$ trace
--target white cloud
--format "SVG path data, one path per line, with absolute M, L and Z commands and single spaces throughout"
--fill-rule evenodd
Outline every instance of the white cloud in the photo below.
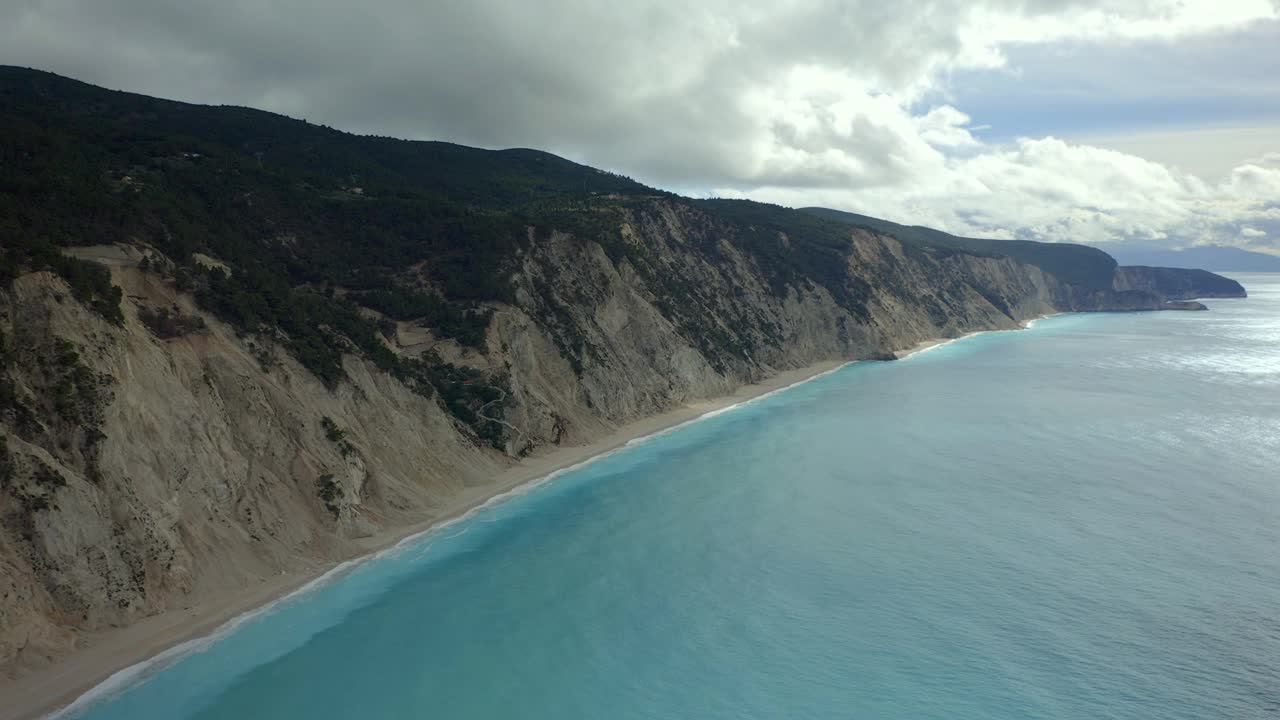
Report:
M 1240 231 L 1240 235 L 1245 238 L 1250 239 L 1262 238 L 1267 236 L 1267 232 L 1253 227 L 1242 227 Z
M 1236 27 L 1255 20 L 1275 17 L 1277 7 L 1269 0 L 1197 0 L 1133 2 L 1120 0 L 1112 2 L 1080 3 L 1043 3 L 1045 12 L 1009 13 L 1007 7 L 979 5 L 976 11 L 975 44 L 993 47 L 1010 44 L 1042 43 L 1083 38 L 1092 40 L 1121 39 L 1129 40 L 1154 38 L 1173 39 L 1189 35 Z
M 1072 135 L 1069 139 L 1077 144 L 1098 146 L 1150 159 L 1204 177 L 1219 177 L 1227 175 L 1238 165 L 1243 163 L 1266 164 L 1265 157 L 1253 157 L 1264 153 L 1267 148 L 1280 147 L 1280 124 L 1275 127 L 1247 127 L 1143 130 L 1114 133 L 1081 133 Z M 1280 153 L 1273 153 L 1279 161 Z
M 837 188 L 760 188 L 745 192 L 726 187 L 720 194 L 751 197 L 791 205 L 828 205 L 910 223 L 930 225 L 959 234 L 1094 243 L 1126 240 L 1183 244 L 1236 241 L 1237 236 L 1256 242 L 1268 234 L 1255 226 L 1280 222 L 1280 169 L 1245 163 L 1220 182 L 1210 183 L 1154 162 L 1109 150 L 1066 143 L 1056 138 L 1023 139 L 1010 147 L 982 147 L 980 152 L 961 157 L 946 157 L 940 166 L 895 185 L 852 190 Z M 1240 223 L 1248 223 L 1249 232 L 1239 231 Z

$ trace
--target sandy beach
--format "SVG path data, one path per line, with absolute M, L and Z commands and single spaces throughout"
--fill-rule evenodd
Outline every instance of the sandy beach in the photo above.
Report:
M 895 351 L 894 355 L 896 359 L 904 359 L 910 356 L 940 345 L 950 342 L 955 339 L 930 339 L 922 341 L 911 347 L 904 350 Z
M 986 332 L 1005 332 L 1001 330 L 976 331 L 964 334 L 954 338 L 935 338 L 924 340 L 909 348 L 893 352 L 895 358 L 900 360 L 933 348 Z M 1045 313 L 1022 323 L 1021 329 L 1029 329 L 1036 321 L 1062 313 Z
M 181 644 L 213 633 L 221 626 L 293 592 L 335 569 L 335 564 L 321 564 L 303 571 L 283 575 L 251 586 L 229 588 L 225 593 L 192 598 L 192 606 L 147 618 L 135 624 L 88 637 L 86 647 L 52 665 L 15 680 L 0 677 L 0 720 L 27 720 L 49 716 L 115 675 Z M 739 404 L 835 370 L 846 362 L 832 361 L 780 373 L 760 383 L 744 386 L 726 397 L 690 404 L 623 426 L 592 444 L 548 449 L 529 457 L 494 477 L 492 484 L 475 487 L 455 498 L 443 512 L 419 524 L 394 528 L 364 539 L 350 559 L 365 557 L 460 517 L 510 490 L 621 447 L 630 441 L 686 423 L 708 413 Z

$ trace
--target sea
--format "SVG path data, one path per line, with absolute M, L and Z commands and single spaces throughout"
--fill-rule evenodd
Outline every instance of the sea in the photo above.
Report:
M 1038 320 L 1028 330 L 977 334 L 892 362 L 858 363 L 649 438 L 511 494 L 456 522 L 335 572 L 294 595 L 114 678 L 62 714 L 92 720 L 556 719 L 1100 718 L 1133 719 L 1280 718 L 1280 275 L 1238 274 L 1251 297 L 1205 301 L 1210 311 L 1061 315 Z

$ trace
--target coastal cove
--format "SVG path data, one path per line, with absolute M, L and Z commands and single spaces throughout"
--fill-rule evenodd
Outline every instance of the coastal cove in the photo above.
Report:
M 627 424 L 595 442 L 584 445 L 542 449 L 494 478 L 491 483 L 477 486 L 450 502 L 439 514 L 414 525 L 390 530 L 360 540 L 365 551 L 337 565 L 325 564 L 301 573 L 285 574 L 252 587 L 228 589 L 225 594 L 206 596 L 184 610 L 168 612 L 118 630 L 109 630 L 86 640 L 87 647 L 44 671 L 36 671 L 16 680 L 0 677 L 0 720 L 25 720 L 46 715 L 86 695 L 85 702 L 150 670 L 154 658 L 180 657 L 212 636 L 227 632 L 283 598 L 340 578 L 342 573 L 404 543 L 423 541 L 425 536 L 485 508 L 582 465 L 604 457 L 636 441 L 653 436 L 830 373 L 847 363 L 833 361 L 782 372 L 764 381 L 746 386 L 723 398 L 694 403 Z
M 484 485 L 478 486 L 449 503 L 440 514 L 413 525 L 384 531 L 361 541 L 364 552 L 336 565 L 322 565 L 300 573 L 287 573 L 246 588 L 231 588 L 224 594 L 206 596 L 183 610 L 164 613 L 124 628 L 109 630 L 87 639 L 85 648 L 44 671 L 32 672 L 16 680 L 0 677 L 0 689 L 8 701 L 0 710 L 0 720 L 27 720 L 64 708 L 90 703 L 160 665 L 168 658 L 179 657 L 215 635 L 224 633 L 284 598 L 333 580 L 356 563 L 366 562 L 404 543 L 416 541 L 483 508 L 623 448 L 629 444 L 727 410 L 831 373 L 848 362 L 830 361 L 781 373 L 718 399 L 693 403 L 628 424 L 598 441 L 580 446 L 542 449 Z M 893 353 L 897 360 L 974 335 L 970 333 L 958 338 L 929 339 Z
M 1239 282 L 1203 270 L 1121 265 L 1104 251 L 1084 244 L 967 237 L 824 207 L 795 208 L 747 200 L 688 197 L 537 149 L 498 150 L 352 134 L 268 112 L 181 102 L 110 90 L 30 67 L 0 65 L 6 187 L 0 198 L 10 215 L 0 258 L 0 678 L 44 691 L 14 693 L 52 704 L 126 663 L 203 632 L 310 579 L 564 463 L 520 463 L 556 448 L 586 448 L 565 462 L 607 449 L 620 429 L 815 363 L 888 359 L 927 340 L 1018 328 L 1044 314 L 1205 309 L 1199 300 L 1247 297 Z
M 1083 717 L 1106 707 L 1113 717 L 1172 718 L 1249 714 L 1276 702 L 1265 682 L 1280 668 L 1280 648 L 1260 633 L 1278 540 L 1264 510 L 1280 499 L 1264 478 L 1280 459 L 1279 357 L 1280 285 L 1272 276 L 1242 277 L 1251 299 L 1212 301 L 1210 313 L 1065 314 L 1043 319 L 1030 332 L 984 333 L 891 363 L 827 364 L 783 375 L 725 398 L 631 424 L 597 444 L 536 456 L 463 500 L 426 526 L 369 540 L 369 549 L 392 547 L 242 621 L 104 705 L 79 706 L 67 717 L 222 719 L 255 711 L 270 717 L 395 717 L 428 707 L 444 716 L 574 716 L 825 717 L 835 710 L 871 716 Z M 96 679 L 123 663 L 120 647 L 156 652 L 311 580 L 290 578 L 173 635 L 138 624 L 86 652 L 115 653 L 116 665 L 100 664 Z M 65 678 L 42 687 L 2 687 L 5 698 L 36 699 Z M 505 503 L 485 503 L 518 487 Z

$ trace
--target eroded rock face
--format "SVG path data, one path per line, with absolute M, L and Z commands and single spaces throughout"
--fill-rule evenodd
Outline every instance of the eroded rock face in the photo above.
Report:
M 501 421 L 508 429 L 504 453 L 480 441 L 439 405 L 356 356 L 345 359 L 346 381 L 331 391 L 282 351 L 252 346 L 157 276 L 124 262 L 112 263 L 113 281 L 126 291 L 124 327 L 112 326 L 73 300 L 61 280 L 47 273 L 26 274 L 0 295 L 0 326 L 6 346 L 0 422 L 0 666 L 13 673 L 71 651 L 81 633 L 117 625 L 188 603 L 193 596 L 348 557 L 362 535 L 431 518 L 448 499 L 487 479 L 535 447 L 589 442 L 620 424 L 688 402 L 722 395 L 745 383 L 824 360 L 880 358 L 929 338 L 1014 326 L 1054 310 L 1153 309 L 1163 306 L 1170 281 L 1143 271 L 1119 273 L 1114 291 L 1085 292 L 1011 259 L 926 251 L 868 231 L 853 231 L 840 299 L 821 283 L 802 279 L 778 290 L 754 258 L 717 231 L 716 223 L 687 205 L 657 202 L 627 211 L 618 232 L 633 251 L 615 257 L 598 244 L 557 233 L 530 244 L 514 268 L 515 304 L 494 306 L 485 351 L 464 361 L 506 378 L 509 393 Z M 149 330 L 140 313 L 166 307 L 165 333 Z
M 1204 270 L 1138 266 L 1123 266 L 1116 269 L 1114 288 L 1118 291 L 1141 291 L 1156 294 L 1170 300 L 1187 300 L 1203 297 L 1231 298 L 1246 296 L 1244 288 L 1236 281 Z
M 162 341 L 142 327 L 130 302 L 124 328 L 111 326 L 70 299 L 58 278 L 39 272 L 19 279 L 5 299 L 3 331 L 11 347 L 34 348 L 9 367 L 5 379 L 16 391 L 18 405 L 37 418 L 23 426 L 11 408 L 0 427 L 7 447 L 0 517 L 0 663 L 37 664 L 68 650 L 77 631 L 120 625 L 184 602 L 187 596 L 304 567 L 301 563 L 341 559 L 353 550 L 350 540 L 381 526 L 407 523 L 428 514 L 439 499 L 500 470 L 504 460 L 477 449 L 437 404 L 404 389 L 398 382 L 355 358 L 348 361 L 351 382 L 332 392 L 281 352 L 268 372 L 234 333 L 215 321 L 204 332 Z M 33 362 L 42 338 L 53 338 L 72 347 L 89 373 L 107 378 L 100 410 L 72 426 L 38 404 L 50 388 L 48 363 Z M 134 298 L 191 305 L 156 279 L 122 268 L 116 278 Z M 346 445 L 330 440 L 321 425 L 325 417 L 344 430 Z M 90 453 L 83 450 L 85 436 L 100 435 Z

